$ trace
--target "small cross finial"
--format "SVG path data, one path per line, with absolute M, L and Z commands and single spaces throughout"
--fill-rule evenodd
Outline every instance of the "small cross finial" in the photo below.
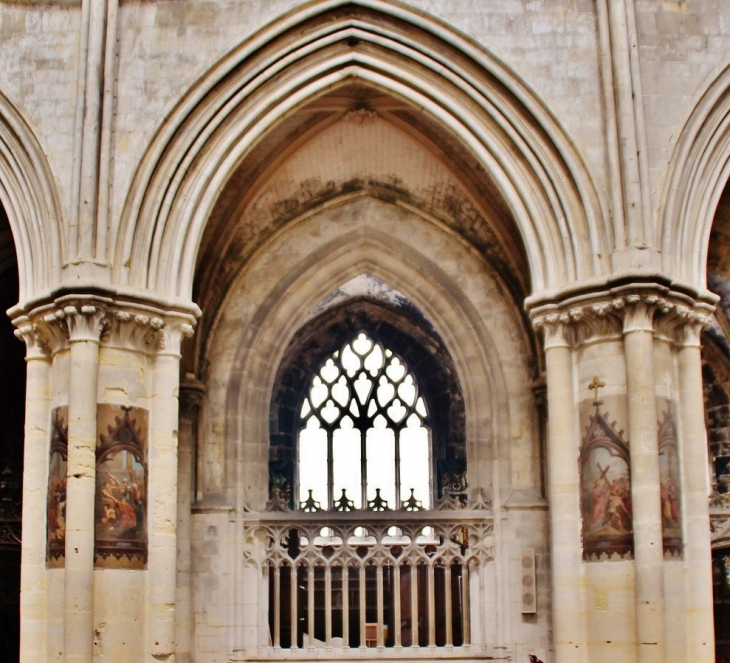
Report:
M 594 398 L 593 405 L 598 406 L 602 403 L 599 400 L 598 393 L 599 389 L 605 387 L 605 382 L 603 381 L 596 375 L 588 386 L 588 388 L 594 390 Z

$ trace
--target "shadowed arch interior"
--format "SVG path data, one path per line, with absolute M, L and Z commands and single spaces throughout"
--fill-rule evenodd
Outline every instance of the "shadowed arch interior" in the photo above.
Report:
M 309 4 L 265 29 L 225 57 L 182 99 L 150 147 L 138 171 L 125 206 L 117 245 L 119 282 L 136 287 L 154 287 L 179 298 L 191 292 L 196 260 L 207 252 L 201 241 L 204 232 L 215 233 L 209 226 L 223 223 L 220 237 L 226 242 L 225 214 L 215 208 L 226 185 L 257 146 L 280 131 L 278 146 L 290 145 L 311 127 L 291 119 L 296 113 L 337 90 L 358 83 L 423 114 L 421 118 L 400 117 L 400 124 L 434 141 L 440 155 L 454 163 L 454 145 L 459 145 L 464 165 L 460 179 L 477 178 L 469 187 L 483 191 L 481 208 L 497 207 L 489 225 L 506 206 L 509 218 L 501 218 L 507 233 L 496 232 L 496 240 L 488 242 L 509 251 L 510 235 L 524 245 L 519 266 L 511 265 L 523 289 L 541 292 L 602 273 L 609 266 L 604 233 L 608 231 L 595 190 L 577 152 L 547 110 L 519 78 L 493 56 L 438 21 L 400 5 L 372 0 L 349 2 L 329 0 Z M 474 230 L 480 221 L 468 216 L 457 224 L 461 230 Z M 480 168 L 492 184 L 478 186 Z M 383 191 L 396 188 L 378 180 L 373 183 Z M 248 193 L 247 182 L 240 182 L 239 196 Z M 317 122 L 332 110 L 320 108 Z M 259 175 L 253 161 L 246 170 Z

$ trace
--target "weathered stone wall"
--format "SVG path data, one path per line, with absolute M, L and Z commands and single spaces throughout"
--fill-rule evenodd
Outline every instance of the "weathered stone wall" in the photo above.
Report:
M 221 57 L 267 23 L 300 4 L 289 0 L 265 2 L 204 2 L 182 0 L 178 2 L 123 2 L 119 11 L 114 132 L 113 219 L 118 219 L 140 156 L 163 118 L 195 80 Z M 490 3 L 488 9 L 463 0 L 426 0 L 409 4 L 438 17 L 465 33 L 504 60 L 537 93 L 575 142 L 603 196 L 607 197 L 605 130 L 602 105 L 600 52 L 594 3 L 583 0 L 565 2 L 505 0 Z M 723 64 L 729 44 L 730 7 L 727 2 L 690 0 L 639 0 L 636 17 L 654 205 L 658 204 L 666 161 L 697 96 Z M 48 156 L 68 213 L 79 53 L 80 3 L 28 3 L 0 2 L 0 33 L 3 45 L 3 69 L 0 73 L 0 88 L 19 108 L 36 131 Z

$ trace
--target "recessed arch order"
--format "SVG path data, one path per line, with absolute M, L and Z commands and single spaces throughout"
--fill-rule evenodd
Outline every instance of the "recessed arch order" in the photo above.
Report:
M 726 63 L 698 99 L 683 128 L 669 163 L 669 170 L 663 195 L 660 217 L 660 236 L 665 272 L 699 289 L 706 289 L 706 267 L 710 233 L 716 209 L 723 190 L 730 177 L 730 63 Z
M 288 114 L 335 88 L 355 80 L 388 93 L 423 110 L 458 138 L 495 182 L 510 208 L 529 256 L 533 294 L 548 293 L 571 283 L 606 274 L 611 236 L 592 183 L 582 161 L 551 114 L 519 78 L 493 56 L 437 20 L 394 3 L 377 0 L 323 0 L 312 2 L 270 24 L 210 69 L 180 101 L 155 136 L 140 165 L 125 204 L 115 250 L 115 282 L 136 289 L 154 289 L 159 295 L 188 300 L 192 291 L 196 257 L 205 226 L 220 191 L 251 148 Z
M 19 280 L 19 299 L 21 303 L 44 295 L 59 283 L 65 251 L 61 226 L 62 221 L 59 199 L 49 164 L 36 136 L 20 112 L 8 98 L 0 92 L 0 199 L 6 211 L 13 235 L 18 262 Z

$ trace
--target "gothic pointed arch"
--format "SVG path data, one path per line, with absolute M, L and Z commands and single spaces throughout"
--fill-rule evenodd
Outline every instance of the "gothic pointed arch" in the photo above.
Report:
M 0 91 L 0 197 L 11 227 L 18 260 L 19 282 L 19 298 L 21 302 L 39 296 L 59 282 L 64 253 L 61 208 L 51 170 L 39 141 L 17 107 Z
M 707 288 L 707 268 L 710 233 L 718 203 L 730 176 L 730 64 L 726 64 L 706 88 L 695 105 L 681 132 L 669 164 L 669 171 L 663 196 L 660 217 L 660 238 L 665 272 L 697 288 Z
M 276 127 L 296 110 L 331 91 L 355 82 L 383 92 L 421 110 L 470 154 L 473 170 L 483 169 L 504 201 L 524 248 L 533 293 L 546 295 L 568 284 L 607 273 L 611 233 L 586 168 L 568 138 L 541 101 L 498 59 L 440 22 L 397 3 L 374 0 L 320 0 L 308 4 L 270 24 L 215 65 L 176 106 L 150 146 L 136 174 L 125 205 L 115 251 L 116 281 L 134 288 L 155 288 L 160 294 L 187 299 L 192 291 L 197 252 L 219 193 L 247 155 Z

